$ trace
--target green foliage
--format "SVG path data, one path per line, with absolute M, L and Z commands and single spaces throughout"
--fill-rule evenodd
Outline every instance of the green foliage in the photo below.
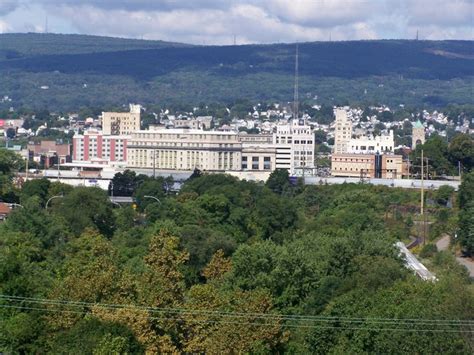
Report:
M 456 165 L 459 161 L 463 169 L 463 170 L 468 172 L 474 169 L 474 138 L 466 134 L 459 134 L 453 138 L 449 146 L 449 153 L 451 161 Z
M 54 110 L 77 110 L 83 107 L 120 106 L 133 100 L 149 105 L 166 103 L 191 109 L 194 105 L 199 107 L 199 114 L 214 113 L 225 122 L 230 117 L 245 117 L 252 109 L 251 101 L 290 101 L 293 95 L 294 45 L 289 44 L 226 46 L 194 46 L 172 43 L 89 36 L 42 34 L 1 34 L 0 41 L 1 92 L 13 98 L 18 107 L 47 108 Z M 378 104 L 439 107 L 448 104 L 472 104 L 472 59 L 469 54 L 471 44 L 467 41 L 409 41 L 391 40 L 385 41 L 334 42 L 329 43 L 315 42 L 300 45 L 300 91 L 311 97 L 318 96 L 317 104 L 323 104 L 320 110 L 308 109 L 320 123 L 329 123 L 332 119 L 332 104 Z M 210 102 L 229 105 L 231 112 L 228 117 L 222 107 L 207 107 L 201 102 Z M 361 57 L 362 52 L 365 59 L 354 66 L 353 59 Z M 49 90 L 39 90 L 38 83 L 49 86 Z M 453 53 L 452 58 L 438 53 Z M 152 122 L 148 116 L 145 123 Z
M 437 190 L 435 194 L 435 198 L 437 203 L 445 207 L 452 196 L 454 192 L 455 191 L 453 187 L 448 185 L 443 185 Z
M 275 169 L 270 175 L 266 183 L 266 186 L 271 190 L 276 193 L 281 195 L 284 191 L 288 190 L 290 187 L 289 175 L 288 170 L 284 169 Z
M 432 257 L 438 251 L 436 245 L 437 244 L 426 244 L 421 250 L 419 255 L 420 255 L 421 258 L 425 258 Z
M 276 192 L 262 184 L 238 180 L 230 176 L 202 174 L 186 181 L 178 195 L 167 194 L 166 179 L 145 178 L 134 193 L 145 208 L 136 210 L 129 206 L 113 209 L 104 191 L 86 187 L 67 188 L 59 183 L 29 182 L 21 192 L 24 208 L 15 210 L 0 228 L 0 294 L 67 301 L 58 305 L 0 300 L 0 351 L 7 353 L 223 353 L 230 348 L 243 353 L 437 353 L 469 353 L 470 340 L 456 327 L 449 327 L 450 334 L 426 331 L 427 325 L 400 319 L 473 319 L 474 299 L 466 272 L 449 252 L 436 252 L 432 243 L 422 249 L 421 255 L 429 260 L 436 273 L 438 282 L 426 282 L 414 277 L 404 266 L 393 243 L 399 238 L 407 238 L 410 233 L 411 207 L 419 201 L 417 191 L 358 184 L 319 186 L 281 187 L 281 181 L 272 185 Z M 472 207 L 469 197 L 470 176 L 466 173 L 460 194 L 460 227 L 470 239 Z M 435 226 L 456 230 L 457 209 L 433 205 Z M 288 314 L 319 317 L 319 321 L 292 320 L 275 317 Z M 456 194 L 448 188 L 436 193 L 442 202 Z M 64 191 L 64 197 L 52 200 L 46 211 L 43 199 Z M 142 197 L 146 194 L 159 196 L 161 204 Z M 13 305 L 33 306 L 28 308 L 7 308 Z M 132 176 L 122 186 L 137 178 Z
M 474 172 L 472 172 L 464 175 L 459 190 L 459 205 L 460 209 L 459 218 L 459 239 L 461 245 L 469 255 L 474 253 Z
M 131 331 L 125 326 L 108 322 L 103 322 L 95 318 L 81 320 L 71 328 L 58 334 L 52 341 L 50 345 L 50 351 L 54 353 L 67 353 L 103 355 L 108 354 L 139 354 L 143 353 L 142 347 L 136 339 Z
M 104 235 L 112 236 L 114 227 L 114 219 L 111 204 L 108 199 L 107 194 L 101 189 L 93 187 L 77 187 L 60 201 L 53 207 L 57 210 L 60 210 L 60 214 L 63 216 L 72 232 L 76 235 L 80 234 L 87 228 L 95 228 Z
M 2 148 L 0 148 L 0 175 L 7 175 L 7 176 L 13 172 L 14 171 L 19 169 L 23 164 L 21 157 L 12 151 Z
M 21 192 L 21 200 L 24 201 L 31 197 L 35 196 L 40 200 L 41 205 L 45 205 L 46 201 L 47 201 L 49 189 L 51 184 L 49 180 L 45 178 L 37 179 L 26 181 L 23 186 Z

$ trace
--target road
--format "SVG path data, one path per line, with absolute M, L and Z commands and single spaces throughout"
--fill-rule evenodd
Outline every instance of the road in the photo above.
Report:
M 466 267 L 469 273 L 471 278 L 474 278 L 474 262 L 472 259 L 456 256 L 456 260 L 462 265 Z M 448 235 L 444 235 L 441 239 L 436 242 L 437 250 L 442 251 L 448 250 L 450 243 L 450 236 Z

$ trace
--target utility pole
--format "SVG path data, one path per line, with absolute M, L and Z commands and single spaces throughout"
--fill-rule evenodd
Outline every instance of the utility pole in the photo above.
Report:
M 25 163 L 25 182 L 27 181 L 28 177 L 28 166 L 29 154 L 28 152 L 28 156 Z
M 421 151 L 421 194 L 420 209 L 420 213 L 423 217 L 424 211 L 424 153 L 422 149 Z
M 458 162 L 458 170 L 459 180 L 461 180 L 461 164 L 459 160 Z

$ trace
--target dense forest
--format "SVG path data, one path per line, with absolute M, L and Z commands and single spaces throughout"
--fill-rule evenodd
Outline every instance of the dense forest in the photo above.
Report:
M 41 179 L 26 182 L 19 190 L 11 178 L 20 161 L 2 149 L 0 157 L 1 198 L 13 200 L 21 204 L 0 227 L 0 353 L 70 353 L 99 354 L 122 353 L 279 353 L 472 353 L 474 346 L 473 332 L 474 302 L 473 288 L 465 269 L 458 265 L 450 252 L 433 250 L 431 230 L 426 245 L 418 247 L 423 260 L 439 279 L 435 282 L 422 281 L 405 268 L 394 245 L 397 240 L 407 241 L 415 225 L 419 193 L 414 190 L 393 189 L 362 184 L 308 186 L 290 183 L 287 172 L 276 170 L 266 184 L 238 180 L 227 175 L 203 175 L 197 170 L 176 195 L 169 192 L 170 180 L 149 178 L 127 171 L 115 176 L 112 188 L 115 195 L 134 195 L 137 204 L 119 207 L 110 203 L 106 192 L 96 188 L 73 187 Z M 466 174 L 459 194 L 448 188 L 429 192 L 427 199 L 428 210 L 438 233 L 453 233 L 460 226 L 462 238 L 472 245 L 474 173 Z M 454 208 L 448 208 L 448 201 L 454 202 Z
M 119 105 L 132 101 L 144 104 L 171 102 L 187 102 L 195 104 L 202 102 L 228 102 L 238 99 L 291 101 L 293 94 L 295 44 L 223 46 L 193 46 L 162 42 L 75 35 L 33 34 L 1 34 L 0 39 L 0 70 L 2 77 L 0 84 L 0 96 L 9 95 L 16 107 L 48 108 L 52 110 L 77 109 L 86 106 Z M 472 103 L 472 78 L 474 74 L 474 47 L 471 41 L 419 41 L 385 40 L 379 41 L 314 42 L 299 44 L 300 89 L 302 98 L 315 99 L 320 103 L 335 104 L 381 103 L 390 105 L 441 106 L 451 103 L 463 104 Z

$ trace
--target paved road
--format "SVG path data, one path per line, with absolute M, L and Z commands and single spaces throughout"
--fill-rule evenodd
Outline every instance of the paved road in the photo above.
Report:
M 466 267 L 469 272 L 471 278 L 474 278 L 474 262 L 472 259 L 460 257 L 457 256 L 456 259 L 460 264 Z M 444 235 L 441 239 L 437 241 L 436 245 L 439 251 L 443 251 L 448 249 L 450 244 L 450 236 L 448 235 Z
M 450 240 L 450 236 L 448 235 L 444 235 L 441 239 L 436 242 L 437 249 L 440 251 L 444 251 L 448 249 L 449 248 Z

